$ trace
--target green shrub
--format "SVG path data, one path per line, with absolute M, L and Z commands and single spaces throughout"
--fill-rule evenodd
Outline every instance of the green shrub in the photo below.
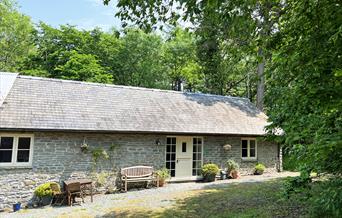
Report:
M 311 217 L 342 217 L 342 178 L 334 178 L 327 181 L 315 182 L 313 183 L 312 188 L 311 195 L 311 199 L 309 200 L 311 207 L 310 213 Z
M 264 173 L 265 167 L 263 164 L 259 163 L 255 166 L 254 173 L 256 175 L 262 175 Z
M 34 193 L 36 196 L 42 198 L 40 197 L 52 196 L 53 192 L 51 188 L 51 184 L 56 184 L 58 186 L 59 190 L 60 188 L 59 184 L 58 184 L 54 182 L 47 182 L 49 183 L 45 183 L 39 186 L 35 189 Z
M 156 174 L 160 177 L 158 178 L 164 180 L 170 178 L 171 176 L 170 177 L 170 172 L 167 168 L 163 168 L 161 169 L 156 171 Z
M 203 164 L 202 170 L 202 174 L 204 177 L 209 176 L 214 176 L 212 175 L 216 176 L 219 171 L 219 169 L 217 165 L 215 164 L 205 164 L 204 166 Z
M 229 159 L 231 160 L 228 160 L 226 164 L 227 168 L 228 174 L 232 171 L 234 170 L 238 171 L 239 167 L 239 164 L 233 160 Z

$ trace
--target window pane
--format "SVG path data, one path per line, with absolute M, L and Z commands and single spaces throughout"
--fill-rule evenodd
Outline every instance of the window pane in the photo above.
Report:
M 255 149 L 250 149 L 250 157 L 255 157 Z
M 166 168 L 169 169 L 171 168 L 171 163 L 170 162 L 166 162 Z
M 171 170 L 170 173 L 172 178 L 173 177 L 175 176 L 175 170 Z
M 17 162 L 29 162 L 29 150 L 19 150 L 17 156 Z
M 168 145 L 171 144 L 171 138 L 167 138 L 167 143 Z
M 243 149 L 247 149 L 247 140 L 242 140 L 242 147 Z
M 176 152 L 176 147 L 177 146 L 173 145 L 170 147 L 172 148 L 172 152 Z
M 193 138 L 193 143 L 194 145 L 197 144 L 197 138 Z
M 242 149 L 242 157 L 247 157 L 247 149 Z
M 197 156 L 196 153 L 193 153 L 193 160 L 196 160 Z
M 250 148 L 253 149 L 255 148 L 255 140 L 250 140 Z
M 172 144 L 176 144 L 176 138 L 174 136 L 172 139 Z
M 193 161 L 193 163 L 192 167 L 195 168 L 196 168 L 196 161 Z
M 199 161 L 197 161 L 196 167 L 199 168 L 201 168 L 201 162 Z
M 171 160 L 174 161 L 175 161 L 176 157 L 176 155 L 177 154 L 173 153 L 171 155 Z
M 168 153 L 166 155 L 166 161 L 170 161 L 171 155 L 172 154 Z
M 193 145 L 193 152 L 197 152 L 197 145 Z
M 200 138 L 198 138 L 198 143 L 199 145 L 202 144 L 202 139 Z
M 198 152 L 201 152 L 202 150 L 202 145 L 198 145 Z
M 186 150 L 187 146 L 187 144 L 188 143 L 184 142 L 182 144 L 182 152 L 186 152 L 187 148 Z
M 175 162 L 171 162 L 171 169 L 175 169 Z
M 12 158 L 12 150 L 0 150 L 0 163 L 6 163 L 11 162 Z
M 197 153 L 197 160 L 201 160 L 201 153 Z
M 168 145 L 167 145 L 166 149 L 167 147 L 167 152 L 171 152 L 171 147 L 172 146 Z
M 197 174 L 196 170 L 194 170 L 196 169 L 192 170 L 192 176 L 196 176 Z
M 13 142 L 14 138 L 12 137 L 1 137 L 0 144 L 0 149 L 13 149 Z

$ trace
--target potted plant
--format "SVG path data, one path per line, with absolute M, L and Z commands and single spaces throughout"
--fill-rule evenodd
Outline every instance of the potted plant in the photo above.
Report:
M 159 182 L 159 187 L 163 187 L 166 182 L 166 180 L 170 178 L 171 177 L 170 174 L 169 170 L 167 168 L 163 168 L 161 169 L 156 171 L 156 175 L 158 176 Z
M 209 182 L 215 181 L 216 175 L 217 175 L 219 171 L 219 167 L 215 164 L 210 163 L 208 164 L 203 165 L 202 169 L 202 173 L 204 181 Z
M 47 182 L 49 183 L 45 183 L 39 186 L 35 189 L 34 193 L 39 199 L 39 205 L 44 206 L 49 205 L 51 203 L 53 194 L 53 190 L 51 188 L 51 184 L 55 184 L 59 187 L 60 186 L 56 183 L 52 182 Z
M 231 178 L 235 179 L 238 178 L 239 175 L 238 174 L 239 165 L 235 161 L 230 159 L 230 160 L 227 161 L 227 174 L 231 176 Z
M 254 173 L 254 175 L 262 175 L 264 173 L 265 167 L 263 164 L 259 163 L 255 166 Z

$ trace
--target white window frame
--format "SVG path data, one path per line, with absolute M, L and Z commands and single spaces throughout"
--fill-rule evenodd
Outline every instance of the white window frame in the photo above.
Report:
M 258 145 L 257 147 L 257 142 L 256 138 L 241 138 L 240 148 L 241 156 L 242 160 L 256 160 L 257 158 L 257 151 L 258 149 L 257 150 Z M 242 141 L 245 140 L 247 141 L 247 157 L 242 157 Z M 250 157 L 250 141 L 253 140 L 255 141 L 255 157 Z
M 32 162 L 34 145 L 34 135 L 32 134 L 18 134 L 4 133 L 0 133 L 0 138 L 3 137 L 13 137 L 13 143 L 12 158 L 11 162 L 7 163 L 1 163 L 0 161 L 0 168 L 13 167 L 19 167 L 17 168 L 24 167 L 30 167 L 32 166 Z M 30 138 L 30 143 L 29 158 L 29 162 L 17 162 L 18 148 L 19 137 L 23 137 Z

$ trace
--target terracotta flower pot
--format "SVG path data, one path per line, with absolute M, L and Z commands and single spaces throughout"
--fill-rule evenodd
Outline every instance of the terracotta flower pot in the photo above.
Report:
M 160 179 L 159 182 L 159 187 L 163 187 L 165 184 L 166 183 L 164 179 Z
M 238 171 L 234 170 L 233 169 L 230 173 L 230 175 L 233 179 L 237 179 L 239 176 Z

